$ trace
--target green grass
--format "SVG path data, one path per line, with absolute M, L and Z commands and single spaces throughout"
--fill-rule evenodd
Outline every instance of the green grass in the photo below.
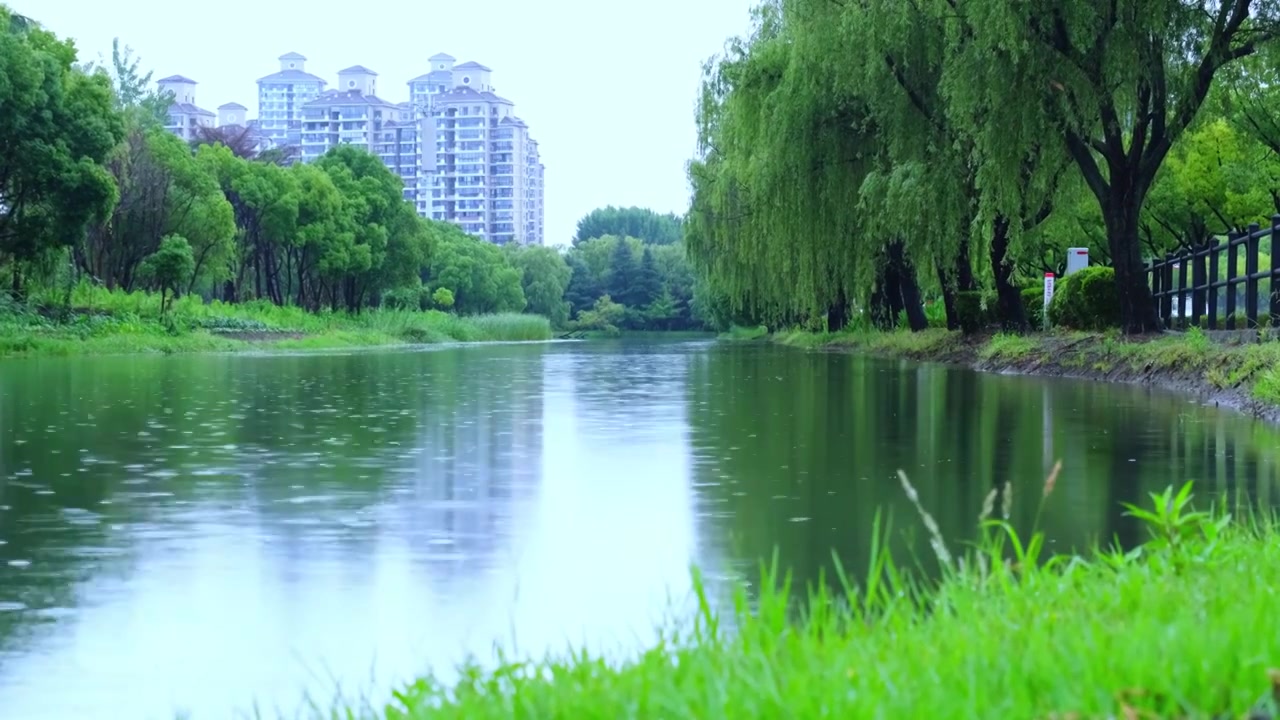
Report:
M 63 355 L 227 351 L 266 347 L 291 350 L 453 342 L 538 341 L 552 338 L 550 322 L 541 316 L 513 314 L 462 317 L 438 311 L 371 310 L 354 315 L 330 310 L 312 314 L 296 307 L 280 307 L 260 301 L 237 304 L 203 301 L 190 295 L 177 301 L 165 316 L 161 316 L 158 294 L 114 292 L 85 284 L 72 290 L 68 312 L 64 297 L 33 297 L 29 306 L 0 300 L 0 356 L 27 355 Z M 41 314 L 36 307 L 51 308 Z
M 811 348 L 827 347 L 862 351 L 867 353 L 923 359 L 942 357 L 958 349 L 962 344 L 962 337 L 958 334 L 935 328 L 931 328 L 918 333 L 902 330 L 884 332 L 864 330 L 832 333 L 816 333 L 804 331 L 793 331 L 780 333 L 774 336 L 775 341 L 792 347 Z
M 329 717 L 448 718 L 978 718 L 1237 717 L 1261 699 L 1275 708 L 1268 671 L 1280 661 L 1277 575 L 1280 571 L 1280 537 L 1271 518 L 1233 521 L 1223 505 L 1211 513 L 1192 511 L 1189 485 L 1154 496 L 1148 507 L 1128 509 L 1149 528 L 1150 542 L 1133 552 L 1099 549 L 1088 556 L 1048 556 L 1042 534 L 1021 538 L 1001 521 L 982 519 L 985 540 L 967 551 L 946 547 L 905 476 L 900 479 L 930 532 L 945 576 L 934 584 L 916 580 L 875 549 L 865 579 L 840 575 L 797 596 L 785 575 L 770 567 L 755 598 L 740 588 L 728 613 L 716 613 L 700 582 L 696 582 L 700 611 L 692 625 L 672 626 L 659 644 L 621 664 L 584 651 L 531 662 L 505 662 L 498 668 L 464 667 L 461 682 L 447 686 L 427 676 L 396 692 L 394 701 L 385 708 L 326 712 Z M 994 491 L 982 513 L 988 519 L 996 504 Z M 1043 490 L 1045 498 L 1052 492 L 1056 469 Z M 877 524 L 875 548 L 886 547 Z
M 978 355 L 984 360 L 1015 360 L 1028 358 L 1034 355 L 1040 348 L 1039 344 L 1034 338 L 1013 334 L 1001 333 L 996 335 L 978 351 Z
M 1099 333 L 1060 331 L 1022 335 L 999 333 L 989 337 L 971 336 L 932 327 L 922 332 L 862 330 L 829 334 L 800 331 L 781 331 L 764 337 L 775 343 L 806 349 L 832 348 L 890 357 L 961 362 L 991 369 L 1023 368 L 1033 372 L 1060 370 L 1081 375 L 1136 380 L 1165 375 L 1212 390 L 1239 390 L 1255 401 L 1280 409 L 1280 341 L 1247 342 L 1235 337 L 1217 342 L 1194 326 L 1183 333 L 1172 333 L 1150 338 L 1127 338 L 1115 331 Z
M 722 339 L 734 341 L 750 341 L 761 340 L 769 337 L 769 331 L 766 326 L 746 327 L 734 325 L 721 335 Z

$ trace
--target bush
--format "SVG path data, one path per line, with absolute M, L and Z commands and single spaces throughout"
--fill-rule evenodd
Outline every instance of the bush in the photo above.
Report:
M 1028 323 L 1032 330 L 1039 330 L 1043 328 L 1044 320 L 1044 292 L 1043 287 L 1029 287 L 1021 290 L 1021 297 Z
M 1120 319 L 1114 271 L 1111 267 L 1092 266 L 1066 277 L 1057 288 L 1049 310 L 1051 324 L 1079 330 L 1102 330 L 1120 325 Z
M 961 331 L 966 334 L 974 334 L 997 320 L 995 304 L 991 304 L 984 308 L 982 292 L 977 291 L 961 291 L 956 294 L 955 308 Z
M 422 286 L 408 286 L 390 289 L 383 293 L 381 299 L 381 308 L 389 310 L 422 310 L 422 299 L 424 292 Z

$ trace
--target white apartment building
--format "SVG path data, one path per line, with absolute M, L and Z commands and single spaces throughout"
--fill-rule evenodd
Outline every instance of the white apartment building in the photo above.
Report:
M 254 134 L 256 150 L 286 146 L 297 148 L 302 162 L 313 162 L 340 144 L 353 144 L 379 157 L 404 183 L 404 199 L 415 204 L 418 215 L 459 225 L 465 232 L 494 243 L 542 244 L 544 170 L 537 142 L 531 137 L 528 126 L 514 113 L 514 103 L 494 93 L 490 68 L 475 62 L 457 64 L 455 57 L 442 53 L 429 57 L 430 71 L 409 81 L 409 102 L 393 103 L 378 96 L 376 72 L 358 65 L 339 71 L 337 85 L 329 91 L 325 80 L 305 71 L 306 57 L 292 51 L 280 57 L 281 70 L 258 80 L 259 96 L 258 119 L 247 119 L 248 108 L 233 102 L 220 106 L 217 115 L 194 105 L 195 81 L 176 75 L 159 81 L 161 88 L 174 94 L 167 128 L 186 140 L 195 138 L 201 126 L 244 127 Z
M 376 95 L 377 73 L 358 64 L 339 72 L 337 89 L 325 92 L 301 107 L 301 158 L 303 162 L 313 162 L 341 143 L 355 145 L 375 155 L 381 155 L 379 146 L 384 140 L 384 128 L 388 123 L 399 124 L 405 111 L 402 106 L 382 99 Z
M 257 127 L 274 146 L 299 146 L 301 142 L 302 124 L 302 108 L 309 102 L 320 96 L 327 84 L 325 80 L 305 71 L 306 58 L 299 53 L 291 52 L 279 57 L 280 71 L 258 79 L 258 110 Z
M 497 244 L 542 244 L 542 168 L 536 142 L 531 139 L 527 125 L 514 114 L 514 103 L 492 92 L 491 69 L 478 63 L 468 62 L 452 67 L 450 89 L 429 94 L 430 117 L 425 120 L 424 137 L 435 137 L 434 147 L 424 142 L 422 166 L 424 175 L 430 175 L 431 201 L 429 218 L 458 224 L 465 232 Z M 439 74 L 447 68 L 448 61 L 438 61 L 432 71 Z
M 431 111 L 433 99 L 454 87 L 453 71 L 456 60 L 453 56 L 443 53 L 439 53 L 429 58 L 430 72 L 409 80 L 410 104 L 416 111 L 415 119 L 421 121 L 432 117 Z M 420 138 L 426 143 L 419 146 L 420 170 L 416 181 L 417 189 L 415 201 L 417 211 L 420 216 L 431 217 L 432 205 L 432 188 L 435 176 L 433 164 L 429 169 L 425 163 L 429 160 L 430 144 L 434 135 L 434 122 L 420 122 Z
M 213 127 L 217 119 L 215 113 L 201 108 L 195 105 L 195 87 L 198 82 L 180 75 L 173 75 L 158 81 L 160 92 L 172 94 L 173 100 L 168 110 L 166 129 L 186 141 L 190 141 L 198 137 L 199 127 Z
M 422 174 L 421 169 L 421 130 L 422 126 L 418 113 L 411 103 L 401 103 L 396 106 L 398 111 L 392 118 L 384 122 L 380 131 L 374 131 L 374 140 L 375 152 L 386 166 L 404 182 L 404 199 L 418 206 L 419 185 Z

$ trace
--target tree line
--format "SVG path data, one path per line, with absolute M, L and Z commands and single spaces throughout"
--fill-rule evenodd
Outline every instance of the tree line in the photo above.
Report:
M 842 327 L 858 314 L 886 327 L 905 319 L 914 330 L 927 326 L 922 302 L 935 298 L 944 306 L 949 328 L 961 327 L 959 296 L 978 293 L 995 309 L 1006 330 L 1029 327 L 1020 291 L 1047 271 L 1062 271 L 1066 246 L 1088 246 L 1094 258 L 1114 268 L 1116 302 L 1123 329 L 1136 334 L 1160 330 L 1144 270 L 1147 258 L 1265 220 L 1280 208 L 1280 111 L 1275 40 L 1280 31 L 1280 3 L 1273 0 L 1032 0 L 1012 4 L 1006 0 L 766 0 L 754 11 L 751 31 L 706 63 L 697 116 L 699 151 L 688 167 L 694 193 L 685 231 L 690 258 L 708 281 L 711 302 L 740 322 Z
M 422 219 L 402 196 L 402 182 L 376 157 L 356 147 L 339 145 L 313 164 L 300 164 L 288 148 L 261 149 L 244 128 L 200 128 L 190 144 L 165 129 L 171 97 L 160 95 L 132 52 L 115 42 L 109 61 L 79 64 L 74 47 L 37 23 L 0 8 L 0 75 L 9 80 L 0 90 L 0 217 L 0 270 L 12 295 L 23 297 L 31 284 L 70 288 L 83 281 L 113 289 L 159 291 L 164 297 L 192 294 L 228 302 L 264 301 L 279 305 L 358 312 L 368 307 L 435 308 L 469 314 L 524 311 L 544 315 L 561 327 L 587 312 L 585 327 L 674 329 L 701 326 L 693 311 L 693 279 L 683 253 L 682 218 L 639 208 L 601 208 L 582 218 L 571 248 L 496 246 L 465 234 L 456 225 Z

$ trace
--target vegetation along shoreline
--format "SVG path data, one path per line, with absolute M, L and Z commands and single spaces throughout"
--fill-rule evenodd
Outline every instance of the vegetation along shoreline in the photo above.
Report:
M 1066 378 L 1137 385 L 1180 393 L 1272 423 L 1280 423 L 1280 346 L 1273 342 L 1257 342 L 1258 334 L 1250 331 L 1207 333 L 1197 328 L 1155 336 L 1124 336 L 1116 332 L 1089 332 L 1063 331 L 1023 335 L 995 332 L 965 333 L 936 329 L 922 331 L 817 333 L 801 331 L 768 332 L 765 328 L 736 328 L 724 336 L 730 340 L 770 342 L 792 347 L 829 352 L 845 352 L 966 367 L 982 372 Z

